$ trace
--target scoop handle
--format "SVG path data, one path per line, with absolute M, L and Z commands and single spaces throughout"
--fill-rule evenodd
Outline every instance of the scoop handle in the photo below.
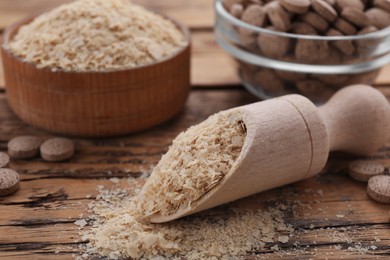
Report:
M 365 85 L 354 85 L 345 88 L 337 92 L 326 104 L 319 108 L 320 113 L 324 120 L 328 133 L 330 150 L 347 152 L 359 155 L 370 156 L 387 142 L 390 137 L 390 106 L 384 95 L 376 89 Z

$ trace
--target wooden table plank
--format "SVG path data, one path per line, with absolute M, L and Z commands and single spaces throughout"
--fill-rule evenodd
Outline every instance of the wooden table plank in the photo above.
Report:
M 87 206 L 97 194 L 99 184 L 109 188 L 123 188 L 129 185 L 127 178 L 149 170 L 167 149 L 172 139 L 181 131 L 189 126 L 199 122 L 215 112 L 256 101 L 247 91 L 236 89 L 219 90 L 193 90 L 184 111 L 170 122 L 143 133 L 119 138 L 103 139 L 75 139 L 78 153 L 67 163 L 50 163 L 37 159 L 30 161 L 13 161 L 10 166 L 21 173 L 21 188 L 15 195 L 0 199 L 0 259 L 69 259 L 82 253 L 78 226 L 74 225 L 74 221 L 87 217 Z M 354 157 L 339 153 L 332 155 L 323 175 L 280 188 L 265 192 L 235 202 L 229 205 L 241 210 L 265 209 L 270 206 L 281 203 L 286 206 L 283 212 L 285 222 L 293 226 L 295 230 L 288 243 L 268 243 L 263 250 L 248 252 L 247 259 L 253 259 L 255 255 L 268 259 L 306 259 L 310 258 L 333 259 L 388 259 L 390 255 L 390 244 L 389 205 L 375 203 L 366 196 L 365 185 L 349 178 L 346 173 L 346 166 Z M 0 94 L 0 151 L 5 151 L 7 141 L 15 135 L 30 134 L 49 136 L 46 132 L 24 124 L 14 116 L 7 106 L 4 94 Z M 376 154 L 375 158 L 390 168 L 390 141 L 387 146 Z M 215 218 L 228 213 L 225 206 L 204 212 L 204 216 L 211 215 Z M 283 250 L 278 252 L 270 248 L 276 245 Z M 386 95 L 390 98 L 389 88 L 382 88 Z
M 390 85 L 390 65 L 387 65 L 382 69 L 375 82 L 376 85 Z
M 4 76 L 3 65 L 1 55 L 0 56 L 0 90 L 3 89 L 4 89 L 5 85 Z M 0 46 L 1 44 L 1 36 L 0 38 Z
M 265 203 L 276 198 L 281 200 L 280 191 L 285 196 L 292 195 L 292 201 L 300 201 L 295 208 L 294 216 L 290 216 L 289 221 L 293 222 L 296 228 L 309 228 L 312 224 L 317 228 L 342 225 L 346 223 L 350 225 L 381 224 L 388 222 L 389 205 L 372 203 L 365 193 L 365 185 L 351 180 L 345 176 L 345 172 L 326 175 L 298 183 L 281 189 L 268 192 L 256 197 L 241 201 L 240 207 L 252 208 Z M 98 193 L 98 186 L 127 188 L 129 184 L 125 181 L 121 181 L 118 185 L 108 178 L 112 177 L 107 174 L 101 180 L 97 178 L 91 179 L 66 179 L 66 173 L 61 177 L 46 179 L 38 179 L 34 181 L 27 181 L 23 178 L 23 189 L 13 196 L 2 200 L 0 204 L 5 206 L 0 217 L 1 226 L 36 226 L 67 222 L 73 222 L 79 218 L 81 214 L 86 215 L 86 206 Z M 123 174 L 117 178 L 121 179 L 132 174 Z M 325 186 L 319 182 L 327 182 Z M 316 191 L 321 190 L 321 195 Z M 116 182 L 120 180 L 112 179 Z M 341 200 L 341 196 L 346 196 Z
M 133 0 L 133 1 L 149 8 L 154 9 L 171 16 L 183 22 L 188 25 L 192 29 L 209 29 L 213 27 L 214 21 L 214 17 L 213 0 L 198 0 L 194 1 L 172 0 L 159 1 L 153 0 Z
M 237 66 L 233 58 L 226 54 L 223 49 L 219 47 L 215 41 L 213 33 L 210 31 L 205 32 L 193 32 L 192 72 L 192 82 L 193 86 L 205 87 L 212 86 L 225 87 L 232 86 L 236 86 L 240 84 L 236 70 Z

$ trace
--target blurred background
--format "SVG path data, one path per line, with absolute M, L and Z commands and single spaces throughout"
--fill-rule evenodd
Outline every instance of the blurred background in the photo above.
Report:
M 132 0 L 142 5 L 169 15 L 180 20 L 191 28 L 193 53 L 192 60 L 192 86 L 199 87 L 236 86 L 241 85 L 236 71 L 235 63 L 232 58 L 215 43 L 213 31 L 214 19 L 213 0 L 207 0 L 186 1 L 180 0 L 165 0 L 161 1 L 151 0 Z M 71 0 L 0 0 L 0 31 L 4 30 L 5 27 L 22 18 L 30 14 L 41 12 L 67 2 L 71 2 Z M 376 85 L 385 85 L 390 83 L 390 65 L 382 71 L 376 81 Z M 4 86 L 2 71 L 0 69 L 0 87 Z

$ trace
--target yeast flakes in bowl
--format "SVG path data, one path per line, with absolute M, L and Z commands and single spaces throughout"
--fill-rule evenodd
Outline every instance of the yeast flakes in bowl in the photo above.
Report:
M 190 41 L 189 30 L 178 22 L 170 18 L 150 11 L 126 0 L 79 0 L 56 8 L 40 15 L 23 19 L 5 30 L 2 51 L 8 100 L 11 107 L 18 116 L 26 122 L 50 131 L 62 134 L 93 137 L 121 135 L 141 131 L 163 122 L 177 114 L 184 105 L 190 89 Z

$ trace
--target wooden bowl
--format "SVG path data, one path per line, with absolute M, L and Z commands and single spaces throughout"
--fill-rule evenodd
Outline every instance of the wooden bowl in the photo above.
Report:
M 190 37 L 189 30 L 177 21 L 170 18 L 184 34 L 188 44 L 173 55 L 154 64 L 128 69 L 103 72 L 74 72 L 58 71 L 54 72 L 49 69 L 39 69 L 33 64 L 24 62 L 20 59 L 2 47 L 3 63 L 7 97 L 11 108 L 22 120 L 30 124 L 55 133 L 76 136 L 97 137 L 121 135 L 137 132 L 159 124 L 174 116 L 183 108 L 190 89 Z M 3 42 L 6 46 L 21 26 L 31 22 L 36 16 L 21 20 L 7 28 L 3 36 Z

